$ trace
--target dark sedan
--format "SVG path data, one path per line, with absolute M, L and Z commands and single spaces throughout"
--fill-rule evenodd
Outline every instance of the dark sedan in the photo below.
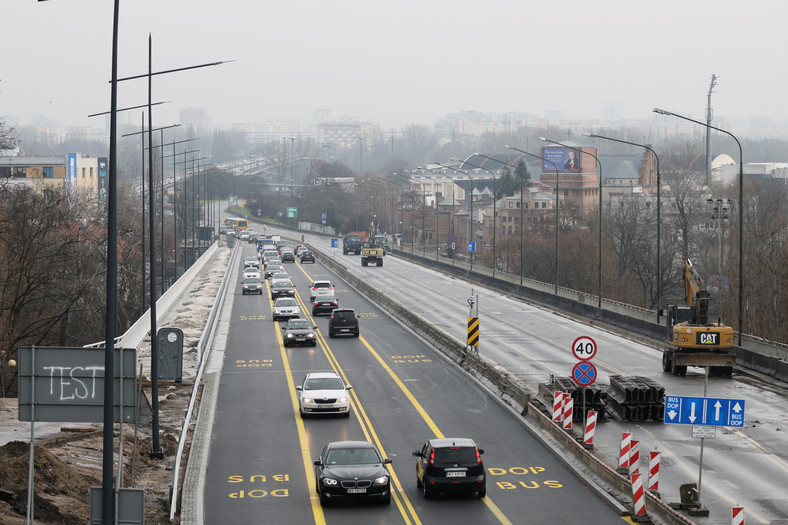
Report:
M 278 281 L 273 283 L 270 287 L 271 291 L 271 298 L 272 300 L 276 299 L 280 297 L 294 297 L 295 293 L 295 289 L 291 283 L 287 281 Z
M 298 345 L 302 344 L 307 345 L 316 346 L 316 339 L 314 331 L 316 327 L 310 322 L 304 319 L 294 319 L 289 321 L 283 328 L 283 338 L 284 346 Z
M 313 264 L 315 263 L 315 259 L 314 255 L 312 251 L 303 251 L 300 257 L 300 262 L 303 264 L 308 262 Z
M 331 314 L 333 310 L 338 307 L 338 302 L 333 292 L 328 292 L 324 293 L 320 293 L 316 295 L 312 303 L 312 315 L 314 316 L 326 314 Z
M 386 466 L 391 463 L 390 459 L 382 457 L 377 449 L 372 443 L 363 441 L 342 441 L 326 444 L 318 460 L 314 461 L 317 492 L 320 497 L 320 504 L 325 506 L 336 500 L 363 499 L 376 499 L 387 505 L 391 500 L 390 475 Z

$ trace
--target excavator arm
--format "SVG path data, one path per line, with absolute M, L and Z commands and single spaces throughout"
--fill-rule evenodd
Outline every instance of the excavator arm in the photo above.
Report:
M 695 322 L 704 325 L 708 323 L 709 300 L 709 293 L 703 280 L 700 276 L 689 258 L 685 258 L 684 278 L 685 284 L 685 299 L 687 304 L 693 306 L 695 310 Z

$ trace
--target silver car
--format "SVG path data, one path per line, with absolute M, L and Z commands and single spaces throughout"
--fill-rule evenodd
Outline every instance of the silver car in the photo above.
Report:
M 282 319 L 301 318 L 301 313 L 300 308 L 297 303 L 296 299 L 291 297 L 281 297 L 276 299 L 274 304 L 272 317 L 274 322 Z

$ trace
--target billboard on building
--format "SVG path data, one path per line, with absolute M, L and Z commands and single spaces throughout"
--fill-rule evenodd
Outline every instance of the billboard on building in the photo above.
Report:
M 68 153 L 67 177 L 68 183 L 76 186 L 77 182 L 77 153 Z
M 581 173 L 581 161 L 583 156 L 580 152 L 564 147 L 546 147 L 542 149 L 544 160 L 542 170 L 545 173 L 555 172 L 557 167 L 558 173 Z
M 106 198 L 108 183 L 108 158 L 104 157 L 100 157 L 98 160 L 98 194 L 101 199 Z

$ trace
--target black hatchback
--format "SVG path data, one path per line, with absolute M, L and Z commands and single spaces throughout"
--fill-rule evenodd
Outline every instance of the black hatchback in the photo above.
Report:
M 328 326 L 328 335 L 333 338 L 337 335 L 351 335 L 359 338 L 359 325 L 357 316 L 354 309 L 350 308 L 341 308 L 332 310 Z
M 315 262 L 315 258 L 313 252 L 309 251 L 304 251 L 303 253 L 302 251 L 300 258 L 300 262 L 303 264 L 308 262 L 314 264 Z
M 426 441 L 420 450 L 414 451 L 413 455 L 417 457 L 417 487 L 422 489 L 425 500 L 434 494 L 445 493 L 475 493 L 481 498 L 486 497 L 486 476 L 481 456 L 484 452 L 472 439 L 464 438 L 437 438 Z

